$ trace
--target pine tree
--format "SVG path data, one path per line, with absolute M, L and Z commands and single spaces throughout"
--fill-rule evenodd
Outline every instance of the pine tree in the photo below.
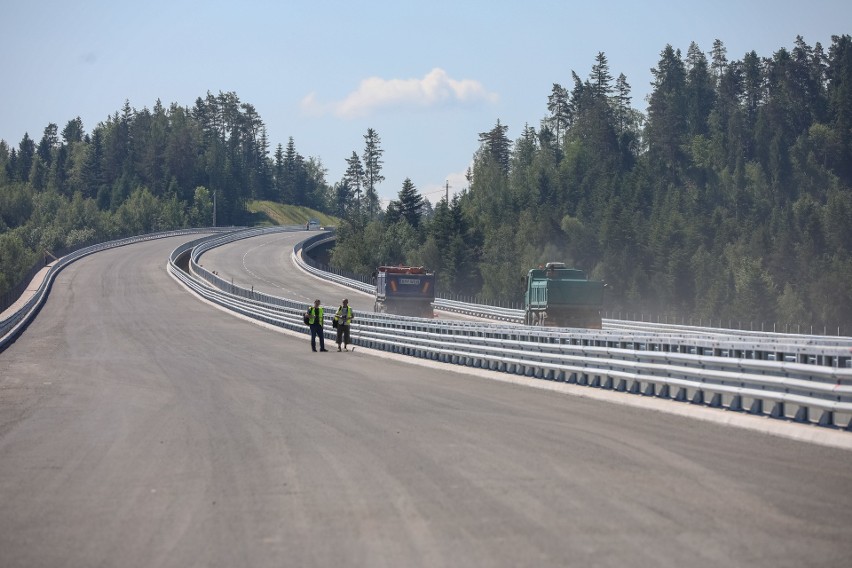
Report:
M 362 205 L 362 189 L 365 172 L 359 156 L 353 151 L 351 157 L 346 159 L 347 167 L 344 177 L 346 184 L 355 197 L 355 211 L 360 214 Z
M 609 71 L 608 60 L 603 52 L 598 52 L 591 73 L 589 81 L 593 96 L 602 99 L 607 100 L 611 94 L 613 90 L 611 83 L 612 77 Z
M 840 141 L 841 153 L 838 170 L 839 175 L 847 186 L 852 185 L 852 36 L 848 35 L 832 36 L 832 45 L 829 49 L 829 57 L 827 73 L 829 82 L 828 87 L 828 95 L 831 120 L 832 126 Z
M 750 161 L 754 156 L 754 146 L 752 142 L 759 110 L 765 99 L 764 77 L 761 60 L 754 50 L 745 55 L 742 61 L 742 89 L 744 101 L 744 122 L 742 126 L 745 130 L 743 137 L 744 141 L 745 159 Z
M 29 177 L 36 154 L 36 145 L 26 132 L 20 143 L 17 154 L 17 166 L 16 179 L 26 182 L 29 181 Z
M 582 110 L 582 101 L 586 95 L 585 92 L 587 86 L 573 70 L 572 72 L 572 79 L 574 83 L 574 87 L 571 91 L 569 99 L 569 104 L 570 114 L 572 118 L 572 125 L 574 120 L 579 115 Z
M 348 218 L 350 212 L 353 208 L 353 191 L 350 186 L 348 180 L 344 177 L 341 181 L 334 186 L 332 190 L 332 213 L 342 219 Z
M 285 159 L 283 146 L 279 143 L 276 147 L 274 155 L 273 172 L 273 198 L 282 204 L 286 203 L 285 180 Z
M 631 98 L 630 94 L 631 88 L 626 77 L 623 73 L 618 76 L 616 83 L 614 101 L 614 111 L 615 125 L 619 134 L 623 134 L 626 130 L 630 121 L 631 109 Z
M 706 57 L 695 42 L 692 42 L 687 52 L 686 69 L 687 129 L 690 136 L 705 135 L 708 131 L 708 125 L 707 121 L 715 100 L 715 90 L 714 81 L 710 72 Z
M 58 128 L 56 124 L 50 123 L 45 129 L 41 140 L 39 143 L 37 150 L 37 154 L 48 168 L 51 166 L 53 158 L 53 153 L 58 146 L 59 142 L 58 135 Z
M 510 163 L 511 144 L 506 134 L 508 126 L 500 124 L 499 118 L 495 126 L 488 132 L 479 133 L 479 140 L 485 153 L 497 164 L 504 175 L 508 175 L 509 171 Z
M 284 203 L 299 205 L 303 204 L 301 197 L 298 193 L 297 188 L 297 180 L 299 164 L 301 158 L 295 148 L 295 144 L 293 138 L 289 137 L 285 152 L 283 158 L 282 178 L 278 182 L 281 189 L 282 201 Z
M 5 176 L 8 182 L 18 181 L 19 169 L 18 164 L 17 151 L 14 147 L 9 152 L 8 158 L 5 162 Z
M 657 167 L 674 173 L 683 165 L 683 150 L 687 128 L 686 72 L 679 50 L 675 51 L 671 45 L 667 45 L 663 51 L 657 68 L 651 70 L 654 77 L 653 90 L 649 98 L 648 121 L 646 132 L 650 153 Z
M 374 218 L 379 209 L 379 200 L 376 186 L 386 179 L 381 175 L 381 171 L 383 163 L 381 157 L 384 152 L 380 145 L 381 142 L 378 133 L 370 127 L 364 136 L 365 142 L 365 147 L 363 155 L 365 195 L 368 214 L 370 219 Z
M 717 86 L 726 70 L 728 62 L 726 57 L 727 49 L 719 38 L 714 40 L 711 55 L 711 71 Z
M 92 137 L 83 171 L 83 197 L 88 198 L 93 198 L 97 195 L 105 181 L 103 175 L 103 141 L 102 130 L 98 128 L 93 132 Z
M 560 84 L 554 82 L 550 96 L 549 94 L 547 108 L 550 113 L 548 124 L 555 132 L 556 136 L 556 147 L 560 147 L 562 138 L 561 135 L 567 130 L 571 123 L 571 114 L 570 110 L 567 90 L 563 88 Z
M 73 143 L 82 141 L 84 133 L 82 119 L 78 116 L 67 123 L 62 132 L 62 136 L 66 144 L 69 145 Z
M 417 191 L 410 178 L 406 178 L 398 195 L 398 207 L 401 217 L 405 219 L 411 226 L 415 228 L 419 227 L 424 203 L 424 199 Z

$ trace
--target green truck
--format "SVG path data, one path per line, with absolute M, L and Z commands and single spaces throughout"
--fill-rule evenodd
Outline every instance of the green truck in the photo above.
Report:
M 525 307 L 525 324 L 529 325 L 602 329 L 601 313 L 603 305 L 604 282 L 589 280 L 585 272 L 574 268 L 567 268 L 563 262 L 549 262 L 542 268 L 529 270 L 526 280 Z

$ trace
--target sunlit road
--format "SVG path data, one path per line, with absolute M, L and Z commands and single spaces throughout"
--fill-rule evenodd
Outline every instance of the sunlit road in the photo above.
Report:
M 307 337 L 292 337 L 231 316 L 195 298 L 166 274 L 166 257 L 183 239 L 174 238 L 113 249 L 79 260 L 60 274 L 44 308 L 23 335 L 0 356 L 0 567 L 305 566 L 433 567 L 438 566 L 575 566 L 590 567 L 847 566 L 852 555 L 852 453 L 713 424 L 389 360 L 364 353 L 310 353 Z M 239 283 L 265 280 L 281 295 L 305 300 L 320 297 L 330 307 L 346 294 L 359 309 L 370 309 L 372 300 L 293 272 L 288 260 L 295 234 L 246 240 L 201 260 Z
M 239 241 L 221 246 L 204 253 L 199 262 L 209 271 L 215 271 L 224 279 L 236 285 L 266 293 L 312 304 L 318 297 L 327 310 L 336 309 L 344 297 L 349 299 L 353 310 L 373 311 L 374 299 L 372 295 L 319 279 L 297 269 L 291 260 L 294 245 L 315 233 L 300 231 L 291 233 L 277 233 Z
M 236 285 L 266 293 L 312 304 L 315 299 L 320 299 L 326 310 L 336 310 L 343 298 L 347 298 L 354 310 L 373 311 L 375 295 L 366 293 L 316 278 L 300 271 L 292 265 L 291 256 L 294 245 L 315 233 L 297 232 L 275 234 L 234 242 L 211 250 L 202 255 L 200 262 L 208 270 L 215 271 L 222 277 Z M 436 310 L 436 319 L 473 320 L 477 318 Z

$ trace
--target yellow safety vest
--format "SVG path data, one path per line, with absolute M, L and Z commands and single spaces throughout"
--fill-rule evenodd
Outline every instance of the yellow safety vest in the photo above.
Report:
M 352 310 L 351 306 L 347 306 L 347 314 L 343 317 L 343 321 L 341 323 L 341 317 L 343 309 L 343 305 L 340 305 L 334 319 L 343 325 L 350 325 L 353 318 Z
M 316 309 L 312 306 L 308 308 L 309 318 L 309 325 L 312 325 L 316 323 L 322 324 L 324 317 L 324 308 L 320 307 L 318 314 L 319 317 L 317 322 L 316 315 Z

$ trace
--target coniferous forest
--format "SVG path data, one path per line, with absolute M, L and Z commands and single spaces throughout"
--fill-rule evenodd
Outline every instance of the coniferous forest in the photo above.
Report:
M 235 93 L 206 94 L 190 108 L 156 103 L 152 110 L 125 107 L 86 133 L 80 119 L 46 127 L 39 141 L 24 136 L 16 148 L 0 140 L 0 294 L 11 287 L 43 253 L 128 235 L 187 226 L 211 226 L 214 192 L 218 225 L 247 223 L 246 202 L 261 199 L 312 207 L 342 218 L 332 264 L 354 272 L 371 273 L 379 263 L 422 264 L 438 273 L 439 291 L 470 295 L 497 302 L 522 300 L 522 278 L 528 269 L 550 260 L 563 261 L 608 282 L 606 309 L 726 322 L 768 322 L 852 331 L 852 36 L 834 36 L 827 50 L 797 37 L 793 46 L 765 56 L 754 52 L 732 59 L 718 39 L 707 53 L 693 43 L 685 53 L 665 45 L 652 69 L 653 87 L 646 101 L 634 103 L 627 77 L 610 69 L 605 53 L 599 53 L 587 74 L 573 71 L 542 95 L 542 114 L 512 142 L 499 119 L 476 135 L 481 143 L 468 174 L 468 187 L 448 202 L 427 203 L 407 178 L 394 201 L 382 210 L 377 195 L 383 161 L 379 132 L 367 130 L 363 152 L 342 157 L 348 166 L 342 180 L 329 184 L 321 159 L 300 156 L 292 139 L 271 151 L 262 120 L 252 105 L 240 101 Z

